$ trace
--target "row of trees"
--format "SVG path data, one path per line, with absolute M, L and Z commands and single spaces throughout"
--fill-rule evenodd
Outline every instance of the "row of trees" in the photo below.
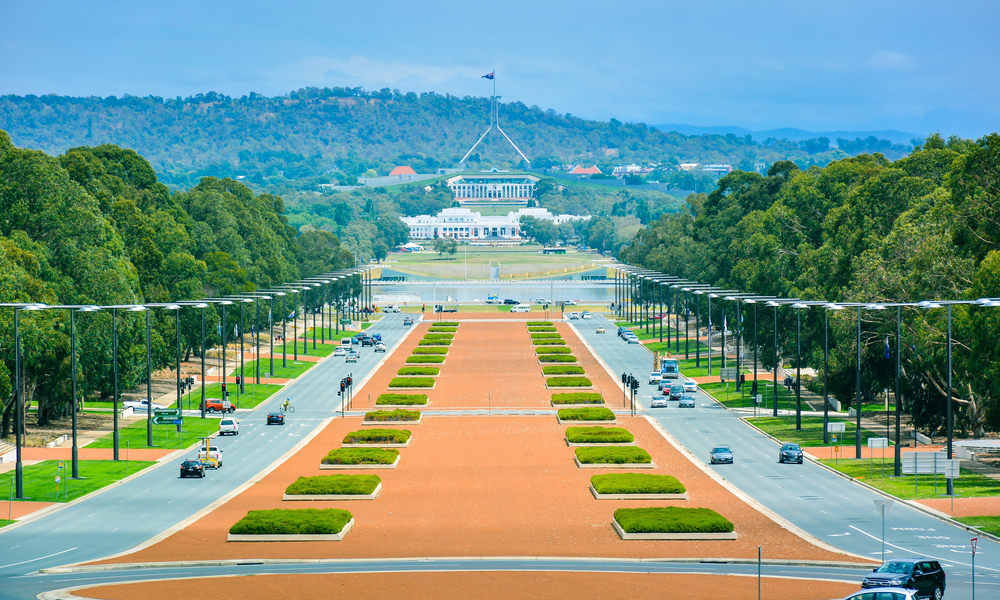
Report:
M 179 301 L 244 292 L 354 265 L 354 257 L 331 232 L 311 231 L 301 235 L 287 223 L 281 198 L 266 194 L 254 195 L 249 188 L 230 179 L 206 178 L 188 191 L 172 194 L 158 179 L 151 165 L 135 152 L 110 145 L 74 148 L 57 157 L 15 147 L 6 133 L 0 130 L 0 284 L 0 303 L 90 304 L 107 305 Z M 21 330 L 27 400 L 37 404 L 40 425 L 67 412 L 70 398 L 69 319 L 65 309 L 22 313 Z M 112 391 L 111 315 L 102 312 L 81 315 L 77 324 L 80 352 L 79 373 L 80 388 L 86 396 L 108 398 Z M 137 385 L 145 372 L 145 319 L 139 315 L 119 313 L 119 373 L 123 388 Z M 0 308 L 0 396 L 3 434 L 10 432 L 14 365 L 13 310 Z M 155 312 L 153 342 L 154 369 L 174 364 L 174 313 Z M 200 314 L 182 310 L 185 354 L 200 346 Z M 208 309 L 209 344 L 220 344 L 222 333 L 215 309 Z
M 994 133 L 977 141 L 932 136 L 910 156 L 893 162 L 878 154 L 860 156 L 803 171 L 789 161 L 776 162 L 765 176 L 737 171 L 721 179 L 715 192 L 690 197 L 686 211 L 664 216 L 640 233 L 620 257 L 626 262 L 695 280 L 769 296 L 840 302 L 917 302 L 930 299 L 971 299 L 1000 296 L 1000 136 Z M 1000 349 L 994 341 L 1000 333 L 1000 314 L 994 308 L 954 307 L 954 399 L 959 425 L 977 432 L 1000 429 Z M 941 426 L 946 409 L 945 310 L 902 309 L 902 399 L 918 425 Z M 862 310 L 862 390 L 866 401 L 894 388 L 896 310 Z M 855 394 L 856 312 L 830 312 L 830 365 L 828 374 L 831 394 L 850 405 Z M 823 367 L 824 311 L 813 308 L 802 312 L 804 365 Z M 795 309 L 779 309 L 778 342 L 785 360 L 795 356 Z M 773 315 L 767 308 L 757 324 L 763 365 L 771 368 Z M 735 329 L 735 310 L 731 302 L 719 302 L 712 307 L 729 311 L 728 322 Z M 753 340 L 752 321 L 744 310 L 744 340 Z M 718 311 L 712 320 L 717 325 L 724 321 Z M 887 337 L 892 360 L 885 359 Z

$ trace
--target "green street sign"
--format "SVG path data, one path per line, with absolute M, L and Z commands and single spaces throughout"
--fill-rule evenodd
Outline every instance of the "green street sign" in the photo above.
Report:
M 171 415 L 161 415 L 159 416 L 154 416 L 152 420 L 152 424 L 157 425 L 170 425 L 179 424 L 182 422 L 182 418 L 176 418 Z

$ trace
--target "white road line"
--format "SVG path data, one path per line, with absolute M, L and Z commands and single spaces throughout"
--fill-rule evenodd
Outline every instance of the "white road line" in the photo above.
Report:
M 0 566 L 0 569 L 24 564 L 37 561 L 56 556 L 75 550 L 77 547 L 72 548 L 55 553 L 49 555 L 15 563 Z

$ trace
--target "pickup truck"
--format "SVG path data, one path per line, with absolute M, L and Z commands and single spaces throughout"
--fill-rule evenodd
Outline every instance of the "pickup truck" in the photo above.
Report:
M 223 452 L 219 447 L 210 445 L 207 450 L 203 447 L 199 450 L 198 459 L 207 466 L 211 466 L 217 469 L 222 467 L 223 463 Z
M 132 408 L 136 411 L 147 411 L 149 407 L 149 400 L 144 398 L 140 400 L 127 400 L 123 402 L 123 408 Z M 153 402 L 152 408 L 157 409 L 163 409 L 167 407 Z
M 232 418 L 223 418 L 220 422 L 219 435 L 239 435 L 239 421 Z
M 237 409 L 229 402 L 231 401 L 213 398 L 206 398 L 204 405 L 206 412 L 210 413 L 219 412 L 225 412 L 232 413 Z

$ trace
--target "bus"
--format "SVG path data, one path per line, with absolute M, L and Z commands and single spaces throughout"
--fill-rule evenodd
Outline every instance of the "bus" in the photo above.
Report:
M 663 358 L 661 361 L 661 373 L 664 379 L 676 379 L 680 378 L 679 367 L 679 363 L 677 359 Z

